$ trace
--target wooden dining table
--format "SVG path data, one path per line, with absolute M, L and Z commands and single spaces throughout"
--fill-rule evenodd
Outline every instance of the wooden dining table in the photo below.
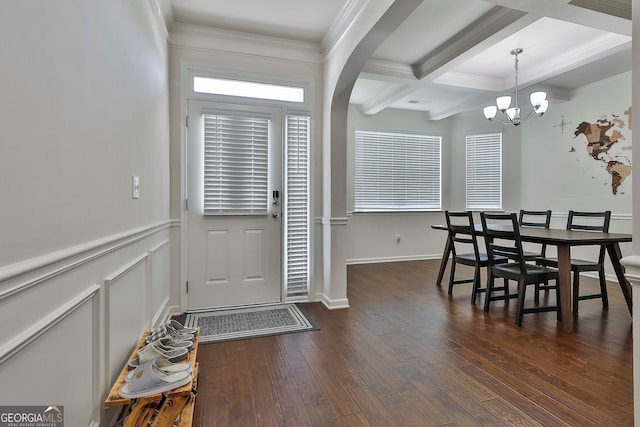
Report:
M 625 271 L 624 267 L 620 262 L 622 255 L 619 244 L 632 241 L 632 235 L 627 234 L 558 229 L 548 229 L 532 227 L 520 227 L 520 233 L 522 241 L 556 246 L 558 262 L 558 284 L 561 300 L 562 326 L 563 332 L 573 333 L 574 314 L 572 310 L 572 301 L 571 258 L 570 251 L 572 246 L 605 245 L 617 278 L 630 313 L 632 312 L 632 298 L 631 285 L 624 275 Z M 440 287 L 451 251 L 451 244 L 447 237 L 436 284 Z M 432 229 L 447 230 L 447 225 L 432 225 Z M 476 230 L 482 236 L 482 225 L 476 225 Z

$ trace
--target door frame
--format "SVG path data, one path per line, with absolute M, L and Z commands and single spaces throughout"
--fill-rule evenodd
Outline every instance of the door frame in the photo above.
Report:
M 305 112 L 315 117 L 315 80 L 309 76 L 304 77 L 288 75 L 284 72 L 278 73 L 277 77 L 272 74 L 250 73 L 243 69 L 220 68 L 180 60 L 180 80 L 178 117 L 171 115 L 171 127 L 178 129 L 179 151 L 179 161 L 173 161 L 174 156 L 170 156 L 171 163 L 178 166 L 176 174 L 171 174 L 170 181 L 179 176 L 179 220 L 172 222 L 180 229 L 174 241 L 179 240 L 179 248 L 172 247 L 172 260 L 179 256 L 179 272 L 172 271 L 172 281 L 179 280 L 179 312 L 184 313 L 187 309 L 188 286 L 187 279 L 187 248 L 188 243 L 187 221 L 188 217 L 187 206 L 187 129 L 188 105 L 191 100 L 274 107 L 282 108 L 283 125 L 287 113 L 298 112 Z M 195 75 L 211 77 L 253 81 L 272 84 L 293 85 L 304 88 L 305 94 L 303 103 L 297 103 L 244 98 L 196 93 L 193 89 L 193 79 Z M 314 143 L 309 147 L 310 155 L 310 216 L 314 211 L 314 193 Z M 313 261 L 314 231 L 311 227 L 309 243 L 311 250 L 310 262 L 311 281 L 314 275 Z M 284 262 L 285 235 L 287 230 L 282 226 L 283 235 L 282 258 Z M 310 282 L 308 300 L 314 300 L 313 285 Z M 316 140 L 317 136 L 312 124 L 311 137 L 312 141 Z M 176 204 L 170 203 L 171 212 L 176 208 Z M 282 282 L 282 300 L 286 299 Z M 171 151 L 175 150 L 175 144 L 171 144 Z M 284 269 L 282 276 L 284 282 Z
M 186 224 L 187 240 L 186 257 L 187 277 L 199 291 L 193 301 L 191 295 L 187 295 L 186 305 L 189 312 L 259 305 L 279 304 L 284 301 L 283 284 L 285 213 L 280 204 L 276 205 L 271 198 L 272 190 L 282 192 L 284 183 L 283 157 L 285 123 L 283 108 L 279 107 L 245 104 L 236 104 L 197 100 L 189 100 L 189 116 L 191 120 L 187 132 L 187 164 L 185 169 L 187 184 L 188 207 Z M 202 190 L 202 159 L 201 155 L 202 129 L 195 124 L 202 121 L 202 114 L 212 114 L 268 117 L 270 121 L 269 129 L 268 162 L 267 212 L 259 215 L 247 215 L 237 212 L 220 215 L 208 215 L 201 211 L 202 206 L 195 206 L 200 200 Z M 244 246 L 238 232 L 246 227 L 265 231 L 261 248 L 261 264 L 264 268 L 265 275 L 260 281 L 239 277 L 238 260 L 246 260 L 244 252 L 234 257 L 231 253 L 227 253 L 229 278 L 226 284 L 214 284 L 206 282 L 210 277 L 202 277 L 202 269 L 208 264 L 209 259 L 202 259 L 201 240 L 207 230 L 226 230 L 236 237 L 230 240 L 230 247 Z M 251 291 L 240 291 L 249 287 Z M 272 216 L 277 212 L 278 217 Z M 215 299 L 210 292 L 214 292 Z

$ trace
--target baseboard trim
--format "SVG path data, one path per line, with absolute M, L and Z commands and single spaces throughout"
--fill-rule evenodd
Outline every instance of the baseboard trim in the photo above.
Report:
M 332 300 L 325 295 L 323 295 L 321 301 L 327 308 L 331 310 L 337 309 L 341 309 L 350 308 L 349 304 L 348 299 L 344 299 Z
M 442 254 L 430 254 L 425 255 L 417 255 L 405 256 L 387 257 L 365 258 L 360 258 L 348 259 L 346 262 L 347 265 L 370 264 L 377 263 L 398 262 L 409 261 L 438 260 L 442 258 Z

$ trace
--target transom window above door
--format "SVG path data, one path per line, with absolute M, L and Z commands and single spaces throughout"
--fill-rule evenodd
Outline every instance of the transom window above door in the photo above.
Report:
M 194 76 L 193 81 L 194 92 L 201 93 L 259 99 L 303 103 L 305 100 L 305 91 L 303 87 L 280 85 L 228 79 Z

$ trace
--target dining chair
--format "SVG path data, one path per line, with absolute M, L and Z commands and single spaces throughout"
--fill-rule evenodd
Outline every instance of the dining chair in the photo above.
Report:
M 572 297 L 573 307 L 573 313 L 578 313 L 578 301 L 590 299 L 601 298 L 604 309 L 608 307 L 608 298 L 605 272 L 604 268 L 606 252 L 606 245 L 600 245 L 597 261 L 577 259 L 571 258 L 571 268 L 573 275 L 573 293 Z M 611 211 L 591 212 L 574 211 L 569 210 L 566 230 L 581 230 L 597 232 L 608 232 L 610 223 Z M 579 284 L 580 273 L 585 272 L 594 272 L 598 272 L 600 289 L 600 293 L 580 295 Z M 535 261 L 539 265 L 556 268 L 558 263 L 556 258 L 541 257 Z
M 481 287 L 481 268 L 488 266 L 488 258 L 486 253 L 479 251 L 478 240 L 472 213 L 471 211 L 461 211 L 455 212 L 449 211 L 445 211 L 445 216 L 448 230 L 452 259 L 450 270 L 450 276 L 448 288 L 448 294 L 452 294 L 454 285 L 468 283 L 472 283 L 471 303 L 475 305 L 477 295 L 486 291 L 486 287 Z M 474 267 L 474 273 L 472 278 L 456 278 L 456 265 L 459 264 Z M 507 262 L 506 258 L 502 258 L 497 261 Z
M 520 210 L 518 220 L 519 225 L 522 227 L 531 227 L 549 229 L 551 219 L 552 211 L 550 210 L 537 211 L 531 210 Z M 526 250 L 524 252 L 525 261 L 535 263 L 538 258 L 546 256 L 546 244 L 537 244 L 539 245 L 529 243 L 525 249 L 530 249 L 534 247 L 538 247 L 538 251 Z M 547 283 L 536 285 L 534 294 L 535 302 L 539 302 L 539 297 L 540 291 L 548 292 L 549 290 L 554 288 L 554 286 Z
M 549 229 L 552 212 L 551 210 L 542 211 L 520 210 L 518 220 L 519 225 L 522 227 L 532 227 Z M 534 261 L 540 257 L 545 257 L 546 253 L 546 244 L 539 244 L 539 251 L 524 251 L 524 256 L 527 261 Z
M 489 262 L 487 287 L 485 301 L 484 311 L 489 312 L 491 300 L 517 298 L 517 304 L 515 324 L 521 327 L 524 314 L 555 311 L 557 316 L 557 320 L 561 322 L 560 295 L 557 288 L 558 278 L 558 270 L 526 262 L 522 245 L 517 214 L 513 214 L 481 212 L 481 218 Z M 551 281 L 555 281 L 556 304 L 541 306 L 525 306 L 526 289 L 528 286 Z M 512 280 L 518 283 L 517 294 L 512 295 L 505 292 L 504 296 L 493 298 L 493 284 L 496 278 L 502 278 L 506 280 Z M 507 258 L 511 261 L 507 263 L 494 263 L 497 256 Z

